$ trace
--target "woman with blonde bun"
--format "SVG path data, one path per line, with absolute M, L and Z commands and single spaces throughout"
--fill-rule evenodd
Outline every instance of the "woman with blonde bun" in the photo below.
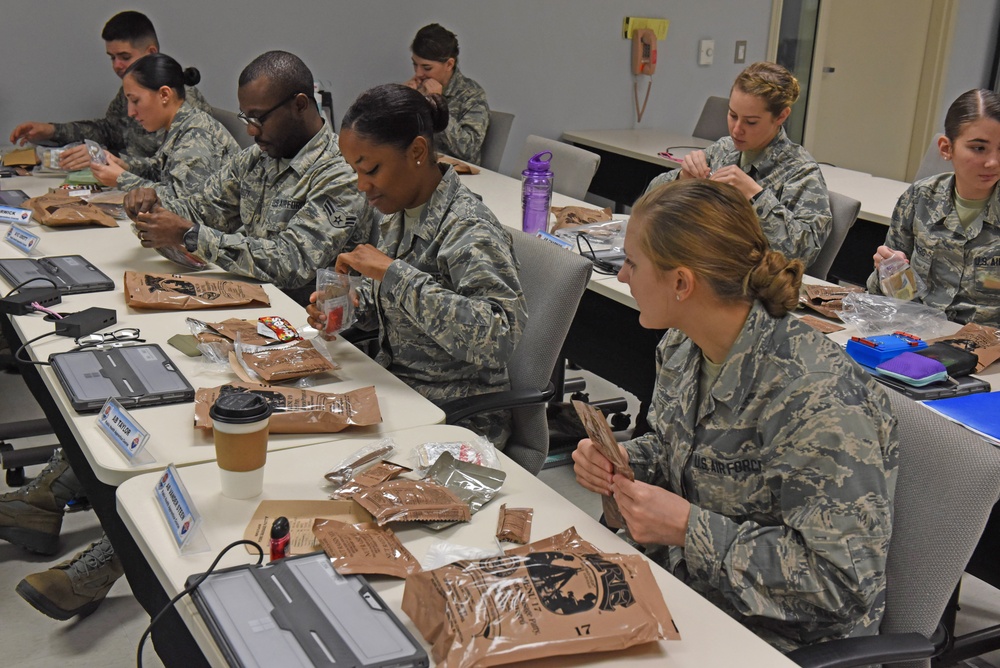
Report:
M 890 536 L 898 441 L 888 399 L 876 383 L 835 344 L 788 313 L 796 305 L 803 265 L 771 250 L 749 202 L 735 187 L 703 179 L 685 179 L 647 192 L 634 206 L 624 244 L 626 259 L 618 280 L 627 283 L 640 311 L 641 326 L 668 330 L 657 349 L 657 382 L 648 416 L 651 432 L 619 445 L 635 475 L 634 481 L 618 473 L 588 438 L 581 441 L 573 455 L 577 480 L 589 490 L 615 498 L 631 538 L 646 554 L 782 651 L 826 639 L 876 634 L 884 608 L 885 560 Z

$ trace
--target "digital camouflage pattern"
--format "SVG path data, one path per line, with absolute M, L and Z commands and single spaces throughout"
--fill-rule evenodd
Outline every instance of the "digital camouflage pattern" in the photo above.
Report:
M 885 564 L 890 535 L 898 453 L 896 425 L 884 391 L 834 343 L 793 317 L 773 318 L 756 302 L 707 397 L 698 398 L 702 351 L 677 330 L 667 332 L 657 349 L 658 378 L 649 415 L 652 432 L 624 443 L 637 479 L 683 496 L 692 504 L 684 547 L 646 546 L 646 554 L 782 651 L 825 639 L 876 634 L 884 610 Z
M 277 285 L 300 303 L 306 303 L 314 287 L 316 269 L 333 265 L 339 253 L 369 241 L 372 230 L 368 221 L 359 224 L 356 213 L 361 203 L 354 173 L 341 155 L 335 135 L 326 124 L 291 160 L 271 158 L 254 145 L 231 157 L 207 182 L 202 190 L 183 198 L 162 199 L 164 207 L 199 225 L 196 254 L 230 272 Z
M 481 149 L 489 123 L 489 108 L 484 90 L 477 82 L 464 76 L 456 67 L 447 86 L 443 89 L 442 93 L 447 102 L 449 114 L 449 123 L 444 131 L 434 136 L 440 151 L 456 158 L 478 165 L 481 159 Z
M 1000 188 L 995 187 L 982 213 L 965 229 L 960 222 L 954 204 L 954 174 L 946 173 L 924 179 L 911 185 L 897 202 L 885 243 L 890 248 L 904 252 L 916 274 L 927 284 L 928 292 L 919 301 L 946 313 L 948 319 L 964 324 L 972 322 L 1000 328 Z M 877 271 L 869 277 L 867 284 L 869 292 L 881 294 Z
M 832 229 L 832 216 L 826 184 L 819 166 L 805 149 L 789 140 L 782 127 L 776 136 L 757 158 L 743 169 L 764 189 L 751 203 L 757 213 L 763 231 L 773 249 L 781 252 L 789 259 L 800 259 L 807 268 L 815 260 Z M 732 138 L 727 135 L 705 149 L 707 165 L 714 171 L 726 166 L 740 164 L 741 152 L 735 148 Z M 681 173 L 676 168 L 656 177 L 650 184 L 647 190 L 676 179 Z
M 359 224 L 372 222 L 381 228 L 380 249 L 394 259 L 381 283 L 365 280 L 359 291 L 358 324 L 364 329 L 380 331 L 380 348 L 376 361 L 434 403 L 510 388 L 506 365 L 522 333 L 527 316 L 509 231 L 504 229 L 490 210 L 467 189 L 449 167 L 413 229 L 405 229 L 403 212 L 385 216 L 367 204 L 359 216 Z M 509 412 L 479 415 L 463 423 L 502 448 L 510 434 Z
M 155 152 L 163 143 L 166 132 L 164 128 L 152 133 L 148 132 L 134 119 L 128 116 L 128 102 L 121 87 L 109 105 L 104 118 L 66 123 L 55 123 L 55 133 L 51 140 L 60 145 L 91 138 L 130 164 L 130 167 L 138 168 L 154 156 Z M 211 115 L 212 107 L 194 86 L 185 86 L 185 100 L 193 107 Z
M 178 110 L 162 143 L 148 163 L 135 168 L 129 166 L 129 171 L 124 172 L 117 178 L 117 187 L 126 191 L 141 187 L 153 188 L 161 200 L 185 196 L 201 191 L 212 175 L 219 171 L 223 163 L 241 150 L 231 133 L 210 115 L 192 107 L 185 101 Z

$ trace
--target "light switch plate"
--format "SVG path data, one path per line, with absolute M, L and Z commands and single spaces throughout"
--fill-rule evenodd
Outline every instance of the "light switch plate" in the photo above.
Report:
M 712 65 L 714 58 L 714 40 L 705 39 L 699 41 L 699 58 L 698 65 Z
M 736 41 L 735 54 L 734 59 L 734 63 L 741 64 L 746 62 L 746 56 L 747 40 L 740 40 Z

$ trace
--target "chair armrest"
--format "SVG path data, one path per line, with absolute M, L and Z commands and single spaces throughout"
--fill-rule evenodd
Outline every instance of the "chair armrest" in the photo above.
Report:
M 438 405 L 446 412 L 446 423 L 454 424 L 473 415 L 496 410 L 514 408 L 545 403 L 554 396 L 555 390 L 553 383 L 549 383 L 544 392 L 533 389 L 524 389 L 500 391 L 455 399 Z
M 843 668 L 930 658 L 938 654 L 943 648 L 944 640 L 940 646 L 918 633 L 907 633 L 835 640 L 801 648 L 788 653 L 787 657 L 803 668 Z M 947 636 L 940 626 L 934 637 Z

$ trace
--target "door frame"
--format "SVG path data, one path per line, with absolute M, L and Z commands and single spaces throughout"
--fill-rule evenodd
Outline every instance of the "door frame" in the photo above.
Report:
M 923 61 L 913 128 L 908 151 L 906 175 L 911 181 L 932 139 L 938 132 L 937 123 L 944 80 L 948 67 L 959 0 L 935 0 L 931 5 L 931 14 Z M 767 49 L 767 59 L 773 62 L 777 57 L 783 0 L 771 0 L 771 16 Z M 820 58 L 814 58 L 810 78 L 817 81 L 823 66 Z M 817 26 L 816 52 L 821 53 L 826 34 Z M 820 0 L 818 22 L 822 22 L 826 16 L 823 10 L 824 0 Z M 805 125 L 807 137 L 809 125 L 807 105 Z M 808 95 L 812 96 L 818 87 L 810 85 Z

